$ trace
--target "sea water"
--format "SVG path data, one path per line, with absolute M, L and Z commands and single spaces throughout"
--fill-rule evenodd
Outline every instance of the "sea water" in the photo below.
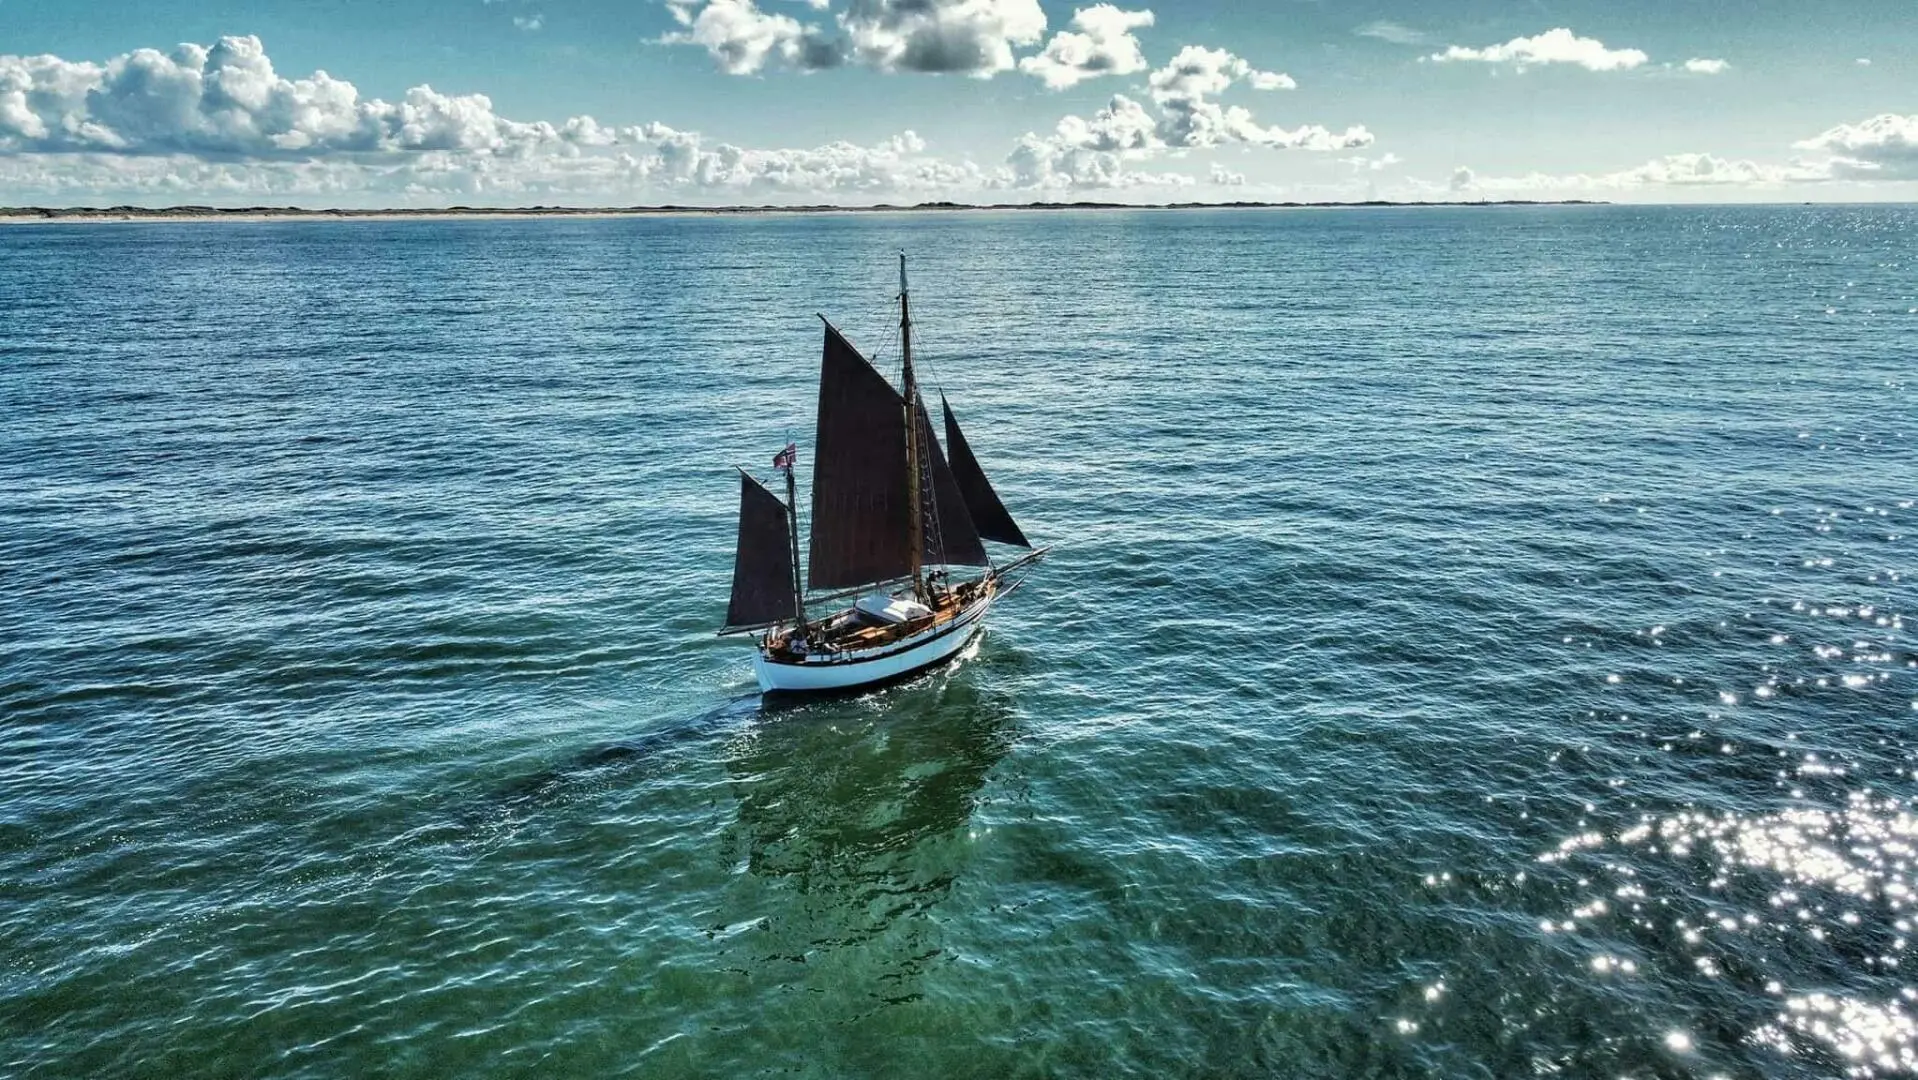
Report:
M 10 1076 L 1808 1077 L 1918 1073 L 1918 395 L 1918 208 L 1891 206 L 947 213 L 464 221 L 58 224 L 0 228 L 0 1072 Z M 957 668 L 852 700 L 762 710 L 743 639 L 721 637 L 740 464 L 761 474 L 791 438 L 805 488 L 823 314 L 895 373 L 895 252 L 911 256 L 915 351 L 1029 537 L 1057 546 Z

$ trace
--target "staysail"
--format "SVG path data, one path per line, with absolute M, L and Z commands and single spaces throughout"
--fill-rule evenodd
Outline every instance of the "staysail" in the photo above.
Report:
M 904 409 L 900 393 L 830 324 L 826 325 L 814 453 L 812 529 L 807 582 L 812 590 L 847 588 L 909 576 L 912 572 Z M 939 532 L 926 542 L 930 562 L 982 566 L 988 561 L 964 500 L 963 491 L 935 441 L 920 408 L 920 441 L 926 448 L 931 471 L 925 520 L 939 522 Z
M 942 393 L 941 398 L 952 475 L 978 536 L 999 542 L 1026 548 L 1032 547 L 997 495 L 976 459 L 949 406 Z
M 927 449 L 930 463 L 930 481 L 925 516 L 928 523 L 926 563 L 937 564 L 983 566 L 989 561 L 956 477 L 932 432 L 923 400 L 919 399 L 916 411 L 919 444 Z M 937 522 L 937 532 L 933 532 L 932 522 Z
M 787 508 L 777 497 L 742 471 L 738 539 L 731 596 L 725 624 L 729 629 L 756 627 L 795 617 L 795 592 Z

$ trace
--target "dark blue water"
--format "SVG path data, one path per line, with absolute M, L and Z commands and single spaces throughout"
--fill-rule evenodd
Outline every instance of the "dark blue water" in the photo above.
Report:
M 1774 207 L 1082 213 L 20 226 L 0 229 L 0 1070 L 14 1076 L 1875 1076 L 1918 1072 L 1918 649 L 1904 620 L 1918 604 L 1918 208 Z M 1028 534 L 1059 547 L 959 668 L 859 699 L 762 712 L 741 640 L 716 638 L 730 567 L 735 462 L 758 467 L 791 436 L 808 452 L 821 311 L 887 361 L 894 250 L 913 253 L 915 345 Z

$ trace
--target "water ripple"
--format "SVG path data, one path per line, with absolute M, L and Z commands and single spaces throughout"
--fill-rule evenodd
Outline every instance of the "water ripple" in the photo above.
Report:
M 1918 674 L 1911 244 L 1911 207 L 1593 208 L 1285 213 L 1230 212 L 17 227 L 1 230 L 0 388 L 0 556 L 10 596 L 0 636 L 0 1072 L 10 1075 L 1281 1076 L 1888 1076 L 1918 1074 L 1917 895 Z M 738 640 L 713 638 L 730 564 L 731 467 L 808 433 L 818 310 L 891 359 L 887 267 L 901 246 L 918 259 L 915 342 L 1029 533 L 1060 546 L 959 669 L 865 698 L 762 711 Z

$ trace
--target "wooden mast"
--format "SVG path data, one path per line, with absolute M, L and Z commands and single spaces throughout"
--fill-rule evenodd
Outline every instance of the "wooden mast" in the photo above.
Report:
M 800 642 L 806 640 L 807 617 L 804 606 L 804 592 L 800 567 L 797 531 L 795 461 L 789 463 L 785 468 L 787 492 L 787 504 L 793 573 L 792 581 L 796 619 L 794 634 Z
M 900 285 L 902 374 L 908 471 L 909 540 L 910 564 L 914 595 L 923 602 L 927 597 L 923 574 L 924 532 L 917 415 L 916 410 L 917 392 L 912 364 L 908 289 L 905 254 L 900 252 Z

